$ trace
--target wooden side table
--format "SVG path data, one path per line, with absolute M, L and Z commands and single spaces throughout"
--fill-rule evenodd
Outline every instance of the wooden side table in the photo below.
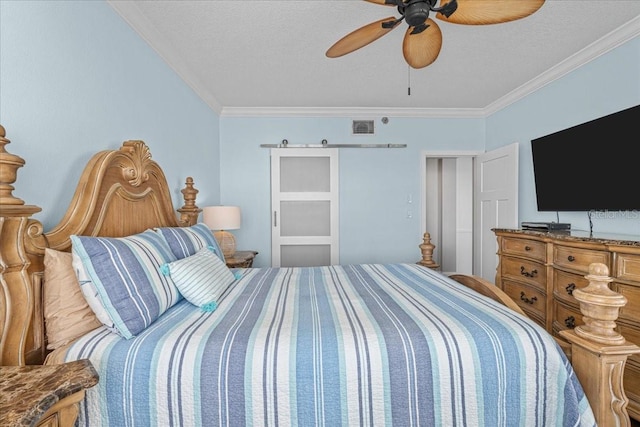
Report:
M 89 360 L 85 359 L 57 365 L 0 366 L 0 425 L 5 426 L 71 427 L 75 425 L 78 412 L 78 403 L 84 398 L 85 390 L 97 384 L 99 377 L 93 366 Z
M 236 251 L 234 255 L 225 259 L 226 265 L 230 268 L 248 268 L 252 267 L 253 261 L 255 257 L 258 253 L 257 251 Z

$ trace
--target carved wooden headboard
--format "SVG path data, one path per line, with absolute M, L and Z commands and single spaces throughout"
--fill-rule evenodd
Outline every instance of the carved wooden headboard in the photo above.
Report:
M 45 232 L 41 223 L 30 217 L 41 210 L 38 206 L 26 204 L 12 194 L 18 169 L 26 163 L 23 159 L 6 151 L 4 146 L 9 143 L 4 128 L 0 125 L 0 274 L 0 365 L 42 364 L 46 349 L 42 298 L 43 261 L 45 247 L 69 252 L 71 244 L 70 235 L 120 237 L 138 233 L 150 228 L 168 226 L 188 226 L 196 223 L 201 210 L 195 205 L 196 191 L 189 176 L 182 191 L 184 203 L 176 215 L 165 176 L 159 165 L 153 160 L 149 149 L 143 141 L 125 141 L 119 150 L 105 150 L 94 155 L 84 169 L 69 207 L 59 224 Z

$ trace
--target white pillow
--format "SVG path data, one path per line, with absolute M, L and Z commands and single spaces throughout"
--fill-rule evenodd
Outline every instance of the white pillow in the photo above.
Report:
M 87 273 L 80 257 L 76 253 L 72 252 L 72 266 L 74 270 L 82 292 L 87 303 L 92 310 L 99 321 L 110 330 L 113 332 L 119 333 L 106 310 L 102 304 L 98 291 Z
M 201 307 L 203 311 L 213 312 L 217 307 L 220 296 L 230 284 L 235 281 L 235 276 L 222 260 L 214 252 L 214 248 L 209 246 L 198 250 L 195 254 L 179 260 L 164 264 L 161 268 L 162 274 L 169 275 L 184 298 L 194 305 Z

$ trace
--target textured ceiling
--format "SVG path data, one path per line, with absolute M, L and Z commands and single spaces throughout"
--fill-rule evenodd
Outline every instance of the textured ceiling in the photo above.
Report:
M 209 105 L 222 114 L 329 114 L 380 109 L 389 114 L 419 115 L 433 113 L 460 112 L 485 114 L 508 103 L 640 34 L 640 0 L 547 0 L 537 13 L 521 20 L 489 26 L 464 26 L 436 20 L 443 34 L 443 45 L 438 60 L 424 69 L 409 69 L 402 55 L 402 40 L 406 27 L 404 23 L 377 41 L 343 57 L 330 59 L 325 56 L 326 50 L 344 35 L 375 20 L 398 14 L 394 8 L 357 0 L 274 0 L 126 1 L 108 0 L 109 4 L 154 48 Z

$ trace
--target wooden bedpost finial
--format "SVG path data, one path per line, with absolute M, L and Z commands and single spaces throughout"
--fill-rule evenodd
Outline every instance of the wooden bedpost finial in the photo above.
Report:
M 180 191 L 183 194 L 184 204 L 182 208 L 178 209 L 181 215 L 180 222 L 184 226 L 188 226 L 196 224 L 200 213 L 202 211 L 195 203 L 197 194 L 199 191 L 194 186 L 194 182 L 192 177 L 187 177 L 186 180 L 185 187 Z
M 24 166 L 25 162 L 21 157 L 8 153 L 5 149 L 5 145 L 10 143 L 10 140 L 6 138 L 6 132 L 4 127 L 0 125 L 0 206 L 5 205 L 23 205 L 24 201 L 12 195 L 14 188 L 12 184 L 16 182 L 17 178 L 17 171 L 20 167 Z
M 589 281 L 589 286 L 573 290 L 573 296 L 579 301 L 584 323 L 574 328 L 559 331 L 559 335 L 571 343 L 571 359 L 573 368 L 582 385 L 593 411 L 598 425 L 627 427 L 631 425 L 627 410 L 628 400 L 623 387 L 623 372 L 628 356 L 640 353 L 640 347 L 626 340 L 618 333 L 614 331 L 619 310 L 628 301 L 624 296 L 609 289 L 608 285 L 613 279 L 609 277 L 609 269 L 605 264 L 593 263 L 589 267 L 589 274 L 585 276 Z
M 624 306 L 627 302 L 627 298 L 620 294 L 609 289 L 608 285 L 613 279 L 609 277 L 609 270 L 605 264 L 594 263 L 589 266 L 589 274 L 585 276 L 589 281 L 589 285 L 584 288 L 574 290 L 573 295 L 580 303 L 584 324 L 579 326 L 574 329 L 577 335 L 604 344 L 617 345 L 626 343 L 624 337 L 614 330 L 615 329 L 620 307 Z
M 423 243 L 419 245 L 422 253 L 422 259 L 417 264 L 433 269 L 439 268 L 439 264 L 433 261 L 433 252 L 436 246 L 432 244 L 430 240 L 430 234 L 426 231 L 423 236 Z

